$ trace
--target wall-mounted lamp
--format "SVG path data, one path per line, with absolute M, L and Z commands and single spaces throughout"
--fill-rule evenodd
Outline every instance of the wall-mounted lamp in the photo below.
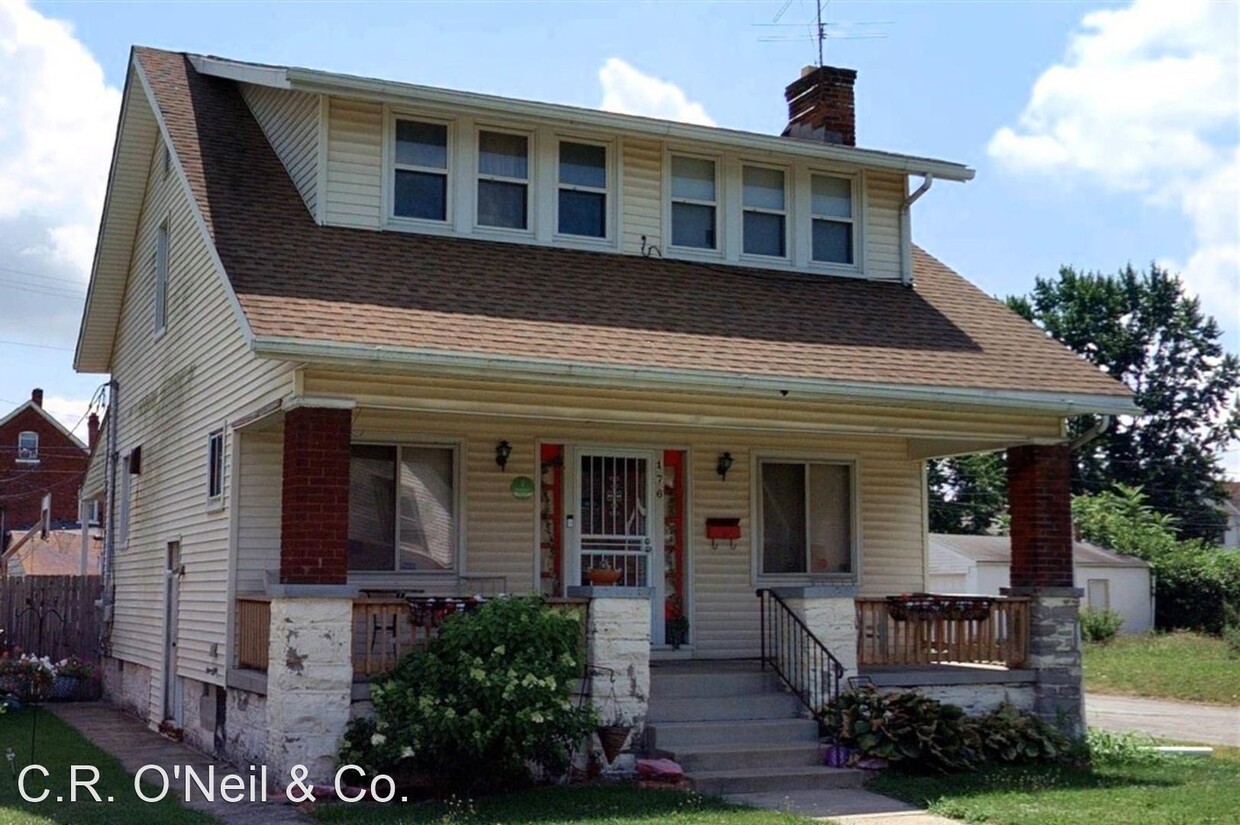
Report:
M 726 481 L 726 476 L 733 464 L 734 460 L 730 452 L 724 452 L 719 456 L 716 469 L 722 480 Z
M 497 464 L 501 469 L 505 469 L 512 450 L 511 446 L 508 441 L 502 439 L 496 447 L 495 454 L 495 459 Z

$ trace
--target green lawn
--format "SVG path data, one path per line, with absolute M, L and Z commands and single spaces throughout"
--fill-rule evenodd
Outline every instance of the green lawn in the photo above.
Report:
M 455 804 L 429 803 L 378 806 L 333 804 L 320 808 L 318 818 L 324 822 L 357 825 L 396 825 L 431 823 L 438 825 L 569 825 L 573 823 L 594 823 L 612 825 L 647 825 L 654 822 L 682 825 L 801 825 L 809 820 L 792 815 L 734 806 L 714 798 L 668 790 L 644 790 L 623 786 L 579 786 L 567 788 L 543 789 Z
M 1085 644 L 1083 660 L 1086 689 L 1095 692 L 1182 700 L 1225 705 L 1240 705 L 1240 659 L 1232 656 L 1225 642 L 1217 638 L 1185 632 L 1158 635 L 1119 637 L 1107 644 Z
M 1217 749 L 1214 759 L 1179 758 L 1152 765 L 1100 765 L 1091 770 L 1057 766 L 1016 766 L 988 769 L 975 774 L 917 778 L 887 774 L 869 784 L 869 789 L 928 807 L 935 813 L 967 821 L 1011 825 L 1191 825 L 1236 823 L 1240 814 L 1240 750 Z
M 215 820 L 201 814 L 182 808 L 170 794 L 162 803 L 144 803 L 135 796 L 132 779 L 115 760 L 93 745 L 69 726 L 45 710 L 38 711 L 35 741 L 35 763 L 43 766 L 51 773 L 45 784 L 41 775 L 31 775 L 26 784 L 27 793 L 36 794 L 46 787 L 51 793 L 47 801 L 40 803 L 26 803 L 19 794 L 15 775 L 30 762 L 32 710 L 0 714 L 0 825 L 112 825 L 116 823 L 157 823 L 171 825 L 207 825 Z M 54 801 L 58 794 L 68 801 L 70 768 L 72 764 L 96 766 L 102 775 L 95 787 L 102 798 L 114 797 L 114 803 L 95 803 L 85 791 L 79 791 L 77 803 Z M 3 754 L 11 748 L 15 755 L 11 768 Z

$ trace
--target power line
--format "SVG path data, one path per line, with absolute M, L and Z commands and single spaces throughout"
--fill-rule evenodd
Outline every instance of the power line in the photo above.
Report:
M 62 278 L 20 269 L 0 265 L 0 271 L 48 280 L 62 282 L 72 284 L 79 287 L 84 287 L 84 285 L 79 279 Z
M 0 340 L 0 345 L 24 346 L 27 347 L 66 351 L 74 351 L 75 348 L 52 345 L 39 344 L 28 342 L 24 342 L 8 340 Z

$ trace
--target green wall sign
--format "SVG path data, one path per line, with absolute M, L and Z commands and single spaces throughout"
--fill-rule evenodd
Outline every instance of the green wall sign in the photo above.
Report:
M 526 500 L 533 497 L 535 490 L 534 480 L 527 476 L 517 476 L 512 481 L 510 487 L 513 497 L 519 500 Z

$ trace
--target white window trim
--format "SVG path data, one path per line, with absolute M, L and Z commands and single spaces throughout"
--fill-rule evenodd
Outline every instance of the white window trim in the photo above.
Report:
M 724 156 L 670 146 L 666 146 L 663 155 L 663 192 L 667 193 L 663 199 L 663 233 L 666 249 L 675 257 L 716 261 L 724 257 L 725 215 Z M 715 245 L 713 249 L 707 248 L 678 246 L 673 244 L 672 205 L 676 202 L 712 206 L 715 210 Z M 715 168 L 715 202 L 683 198 L 675 198 L 672 194 L 672 157 L 681 157 L 711 161 Z
M 130 469 L 132 450 L 127 450 L 121 456 L 119 471 L 120 478 L 117 480 L 118 496 L 115 530 L 115 545 L 123 549 L 128 548 L 132 529 L 132 507 L 133 491 L 132 476 Z M 110 523 L 107 529 L 113 529 Z
M 170 272 L 171 238 L 171 217 L 167 216 L 156 228 L 154 260 L 153 335 L 155 340 L 161 339 L 168 330 L 168 287 Z M 162 240 L 162 257 L 161 254 L 161 238 Z
M 226 429 L 223 425 L 208 432 L 206 450 L 206 467 L 207 473 L 206 496 L 207 510 L 212 511 L 219 511 L 224 509 L 226 485 L 227 457 L 225 451 L 227 446 Z M 211 478 L 213 470 L 213 465 L 211 451 L 213 442 L 218 436 L 220 445 L 219 454 L 219 491 L 213 494 L 211 488 Z
M 539 145 L 536 128 L 497 124 L 488 121 L 475 123 L 472 138 L 472 153 L 473 229 L 476 234 L 515 237 L 519 237 L 528 242 L 536 233 L 539 212 L 535 195 L 535 188 L 539 181 Z M 526 189 L 526 228 L 512 228 L 482 224 L 479 219 L 480 203 L 478 195 L 479 183 L 485 181 L 524 185 Z M 485 174 L 480 171 L 480 140 L 482 132 L 523 136 L 527 141 L 527 174 L 524 179 L 492 174 Z
M 848 172 L 816 166 L 807 166 L 804 170 L 805 213 L 807 217 L 803 226 L 798 225 L 798 232 L 803 233 L 807 268 L 824 274 L 859 276 L 863 271 L 864 244 L 863 227 L 863 177 L 860 171 Z M 813 222 L 817 219 L 852 223 L 853 263 L 849 264 L 818 261 L 813 260 Z M 812 180 L 814 176 L 820 176 L 848 180 L 851 185 L 852 217 L 847 219 L 836 217 L 815 215 L 812 206 Z
M 16 462 L 23 464 L 36 464 L 40 463 L 39 447 L 39 434 L 35 431 L 22 431 L 18 433 L 17 446 L 17 455 Z M 22 440 L 24 436 L 34 436 L 34 441 L 33 456 L 29 457 L 23 457 L 22 452 Z
M 389 108 L 385 110 L 384 127 L 383 174 L 383 210 L 385 226 L 395 229 L 406 229 L 423 232 L 441 233 L 453 231 L 456 225 L 455 214 L 456 180 L 459 176 L 455 168 L 457 164 L 457 121 L 415 111 Z M 395 174 L 398 169 L 445 175 L 445 220 L 438 220 L 395 215 Z M 397 163 L 395 159 L 396 149 L 396 123 L 400 120 L 444 126 L 446 130 L 446 168 L 441 170 L 432 168 Z
M 393 570 L 348 571 L 348 584 L 363 587 L 387 587 L 405 582 L 447 582 L 468 575 L 465 570 L 466 481 L 465 476 L 465 442 L 459 440 L 427 438 L 415 440 L 396 438 L 385 438 L 376 433 L 373 437 L 352 440 L 350 445 L 393 447 L 398 450 L 397 460 L 399 465 L 400 458 L 399 451 L 405 448 L 426 448 L 449 449 L 453 451 L 454 487 L 453 491 L 455 548 L 453 569 L 448 571 L 409 571 L 396 568 L 400 551 L 400 534 L 399 513 L 396 513 L 393 550 Z M 393 498 L 398 507 L 399 496 Z
M 862 540 L 860 515 L 862 487 L 860 460 L 856 455 L 789 452 L 785 453 L 753 453 L 750 464 L 752 531 L 751 578 L 755 586 L 789 586 L 815 584 L 858 584 L 862 581 L 861 556 Z M 809 548 L 807 543 L 807 573 L 779 574 L 767 574 L 762 571 L 763 542 L 761 466 L 766 463 L 831 464 L 848 466 L 851 472 L 850 511 L 852 544 L 851 549 L 851 573 L 809 573 Z
M 739 229 L 738 248 L 740 252 L 739 259 L 744 262 L 786 262 L 791 264 L 795 259 L 793 246 L 796 241 L 794 210 L 796 186 L 791 166 L 753 160 L 742 157 L 739 161 L 739 175 L 738 184 L 740 192 L 739 205 Z M 744 215 L 748 212 L 782 216 L 784 220 L 784 255 L 780 256 L 746 253 L 744 249 Z M 763 207 L 752 207 L 744 205 L 744 171 L 746 167 L 779 171 L 784 177 L 784 208 L 780 210 Z
M 553 182 L 549 208 L 552 219 L 551 226 L 553 238 L 557 246 L 568 244 L 610 249 L 615 247 L 619 173 L 616 142 L 566 133 L 557 133 L 552 134 L 549 148 Z M 564 233 L 559 230 L 559 195 L 562 190 L 586 192 L 605 195 L 604 235 L 600 237 Z M 565 142 L 604 148 L 606 185 L 602 188 L 563 183 L 560 179 L 561 145 Z M 539 199 L 535 192 L 535 202 Z

